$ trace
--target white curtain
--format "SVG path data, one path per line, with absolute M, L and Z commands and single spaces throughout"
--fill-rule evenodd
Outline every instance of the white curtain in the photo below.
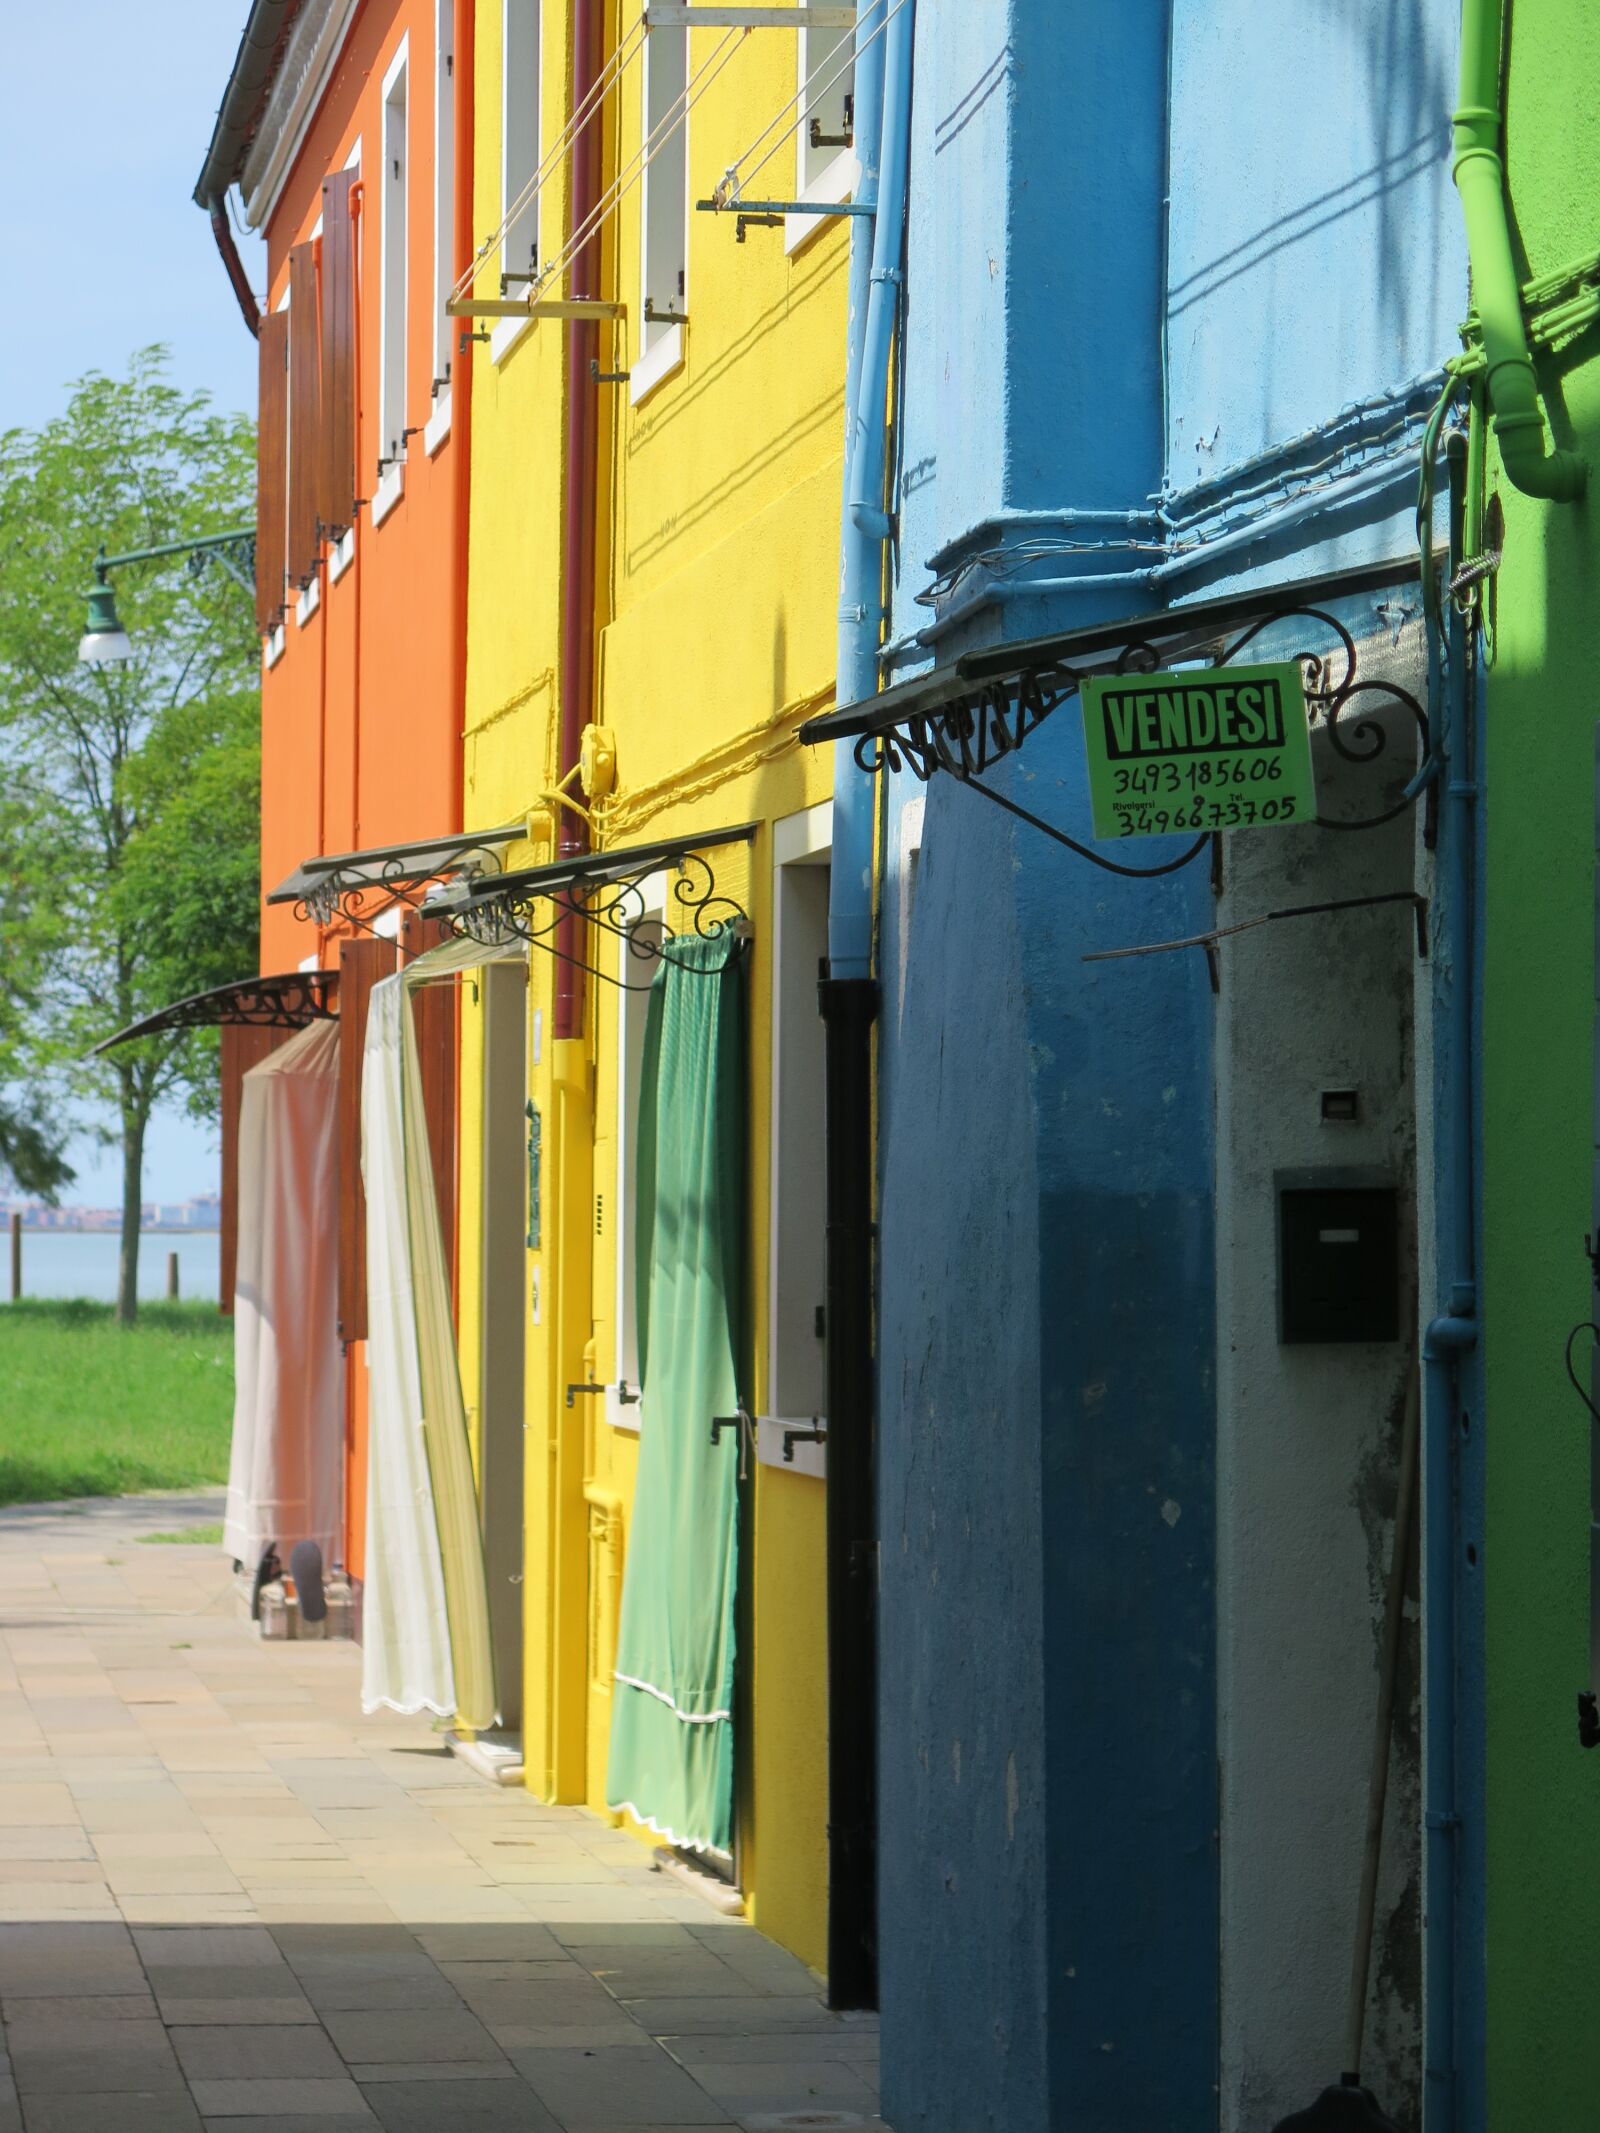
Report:
M 384 1706 L 412 1714 L 425 1708 L 446 1717 L 456 1710 L 456 1692 L 437 1522 L 423 1422 L 408 1217 L 402 1090 L 402 979 L 396 975 L 374 985 L 369 1000 L 362 1079 L 362 1161 L 367 1204 L 369 1422 L 366 1575 L 363 1596 L 363 1706 L 368 1711 Z
M 336 1325 L 338 1186 L 337 1157 L 338 1032 L 336 1022 L 315 1021 L 245 1075 L 242 1086 L 238 1147 L 238 1234 L 235 1306 L 235 1409 L 224 1537 L 226 1549 L 252 1569 L 269 1541 L 284 1559 L 302 1539 L 317 1542 L 330 1564 L 340 1552 L 344 1459 L 342 1361 Z

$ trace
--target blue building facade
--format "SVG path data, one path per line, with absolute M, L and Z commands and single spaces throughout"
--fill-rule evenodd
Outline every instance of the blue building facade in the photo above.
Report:
M 1455 0 L 1281 11 L 1252 0 L 1138 0 L 1117 9 L 991 0 L 918 10 L 883 682 L 904 716 L 843 722 L 879 783 L 877 1452 L 880 1583 L 879 1878 L 885 2117 L 901 2132 L 1261 2133 L 1340 2075 L 1381 1614 L 1423 1329 L 1438 1313 L 1459 1180 L 1448 1170 L 1450 988 L 1471 914 L 1432 777 L 1452 687 L 1420 610 L 1415 527 L 1424 430 L 1467 304 L 1467 261 L 1447 155 L 1459 28 Z M 1096 846 L 1090 826 L 1076 673 L 1225 658 L 1310 657 L 1320 813 L 1344 830 Z M 1411 1580 L 1363 2064 L 1401 2124 L 1472 2051 L 1473 1749 L 1461 1753 L 1452 1956 L 1424 1941 L 1422 1607 Z M 1399 1239 L 1393 1336 L 1298 1350 L 1281 1339 L 1279 1212 L 1291 1185 L 1392 1193 Z M 1470 2074 L 1428 2126 L 1473 2124 Z M 1024 744 L 973 755 L 996 712 Z M 1424 2040 L 1424 1966 L 1450 2032 Z

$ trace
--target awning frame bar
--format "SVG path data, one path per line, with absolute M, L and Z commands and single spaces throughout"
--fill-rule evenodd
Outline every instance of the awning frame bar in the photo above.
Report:
M 705 851 L 754 840 L 758 826 L 753 823 L 635 847 L 595 851 L 495 879 L 453 883 L 429 895 L 422 908 L 462 936 L 490 946 L 523 941 L 622 991 L 646 991 L 663 962 L 699 975 L 710 974 L 671 953 L 674 940 L 748 939 L 751 922 L 742 904 L 719 886 Z M 575 915 L 596 934 L 609 934 L 622 945 L 624 971 L 636 964 L 646 973 L 632 982 L 557 946 L 561 927 Z M 650 914 L 643 891 L 652 877 L 669 869 L 675 877 L 669 895 L 669 915 L 681 921 L 680 931 L 657 938 L 641 929 Z

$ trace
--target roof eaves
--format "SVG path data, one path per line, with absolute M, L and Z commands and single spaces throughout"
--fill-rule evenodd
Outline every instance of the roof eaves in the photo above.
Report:
M 192 195 L 199 206 L 209 210 L 237 181 L 279 69 L 289 33 L 303 0 L 252 0 L 249 14 L 218 113 L 203 167 Z

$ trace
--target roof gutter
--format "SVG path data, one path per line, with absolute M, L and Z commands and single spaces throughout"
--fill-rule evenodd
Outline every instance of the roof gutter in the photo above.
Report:
M 253 333 L 259 333 L 259 312 L 235 246 L 226 213 L 226 193 L 236 180 L 279 65 L 286 36 L 302 0 L 253 0 L 193 198 L 208 213 L 223 262 L 246 322 Z

